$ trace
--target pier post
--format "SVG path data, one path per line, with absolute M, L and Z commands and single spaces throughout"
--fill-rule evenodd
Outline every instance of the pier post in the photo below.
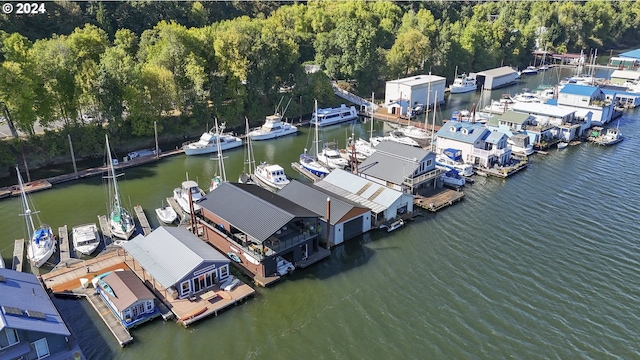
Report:
M 68 134 L 68 138 L 70 149 L 72 161 L 74 169 L 75 178 L 77 179 L 78 178 L 78 174 L 75 157 L 70 134 Z
M 331 226 L 330 221 L 331 223 L 330 210 L 330 197 L 327 197 L 326 208 L 326 220 L 327 224 L 326 228 L 327 230 L 326 232 L 327 250 L 330 250 L 331 242 L 331 234 L 330 229 L 331 231 Z

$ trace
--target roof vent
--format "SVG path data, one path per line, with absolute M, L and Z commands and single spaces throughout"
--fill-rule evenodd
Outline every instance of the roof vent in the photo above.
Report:
M 2 312 L 6 315 L 23 316 L 23 313 L 21 309 L 14 307 L 6 306 L 2 306 Z
M 468 129 L 464 128 L 461 130 L 462 134 L 467 135 L 468 133 Z
M 0 276 L 0 282 L 5 283 L 6 283 L 6 277 L 4 276 Z
M 46 320 L 46 316 L 43 312 L 32 310 L 26 310 L 27 317 L 39 319 Z

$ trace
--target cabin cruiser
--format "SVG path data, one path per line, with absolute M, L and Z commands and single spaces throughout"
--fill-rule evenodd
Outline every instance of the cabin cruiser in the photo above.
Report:
M 311 125 L 326 126 L 357 119 L 358 114 L 355 106 L 348 107 L 343 104 L 339 107 L 335 108 L 330 108 L 318 109 L 312 114 L 312 118 L 310 122 Z
M 400 132 L 396 130 L 389 133 L 389 135 L 382 137 L 373 137 L 370 139 L 371 145 L 375 147 L 382 141 L 392 141 L 411 146 L 419 147 L 418 142 L 406 136 Z
M 430 134 L 431 133 L 426 130 L 412 125 L 407 125 L 409 126 L 401 126 L 397 128 L 397 131 L 403 134 L 404 136 L 420 140 L 425 140 L 429 138 Z
M 291 182 L 286 176 L 284 169 L 280 166 L 276 164 L 269 164 L 263 162 L 255 168 L 254 174 L 254 179 L 258 181 L 260 185 L 261 185 L 271 191 L 277 191 L 281 189 L 285 186 Z
M 193 203 L 193 209 L 196 213 L 201 210 L 201 206 L 196 203 L 204 198 L 205 194 L 204 192 L 195 181 L 188 180 L 181 183 L 181 188 L 175 188 L 173 191 L 173 197 L 179 205 L 183 212 L 187 214 L 191 214 L 191 206 L 189 202 L 189 194 L 191 194 L 191 200 Z
M 474 91 L 478 90 L 477 89 L 476 79 L 467 75 L 466 73 L 461 74 L 463 75 L 458 76 L 450 87 L 450 93 L 454 94 L 455 93 L 464 93 Z
M 298 130 L 296 126 L 282 121 L 282 116 L 278 114 L 266 116 L 265 123 L 261 127 L 254 130 L 248 133 L 248 137 L 252 140 L 266 140 L 275 138 L 291 134 L 295 134 Z
M 95 251 L 100 243 L 99 235 L 97 226 L 94 222 L 90 224 L 80 225 L 72 228 L 72 237 L 74 249 L 82 254 L 89 255 Z
M 473 169 L 472 165 L 466 164 L 462 161 L 461 150 L 448 148 L 443 150 L 443 154 L 436 154 L 436 167 L 446 170 L 452 169 L 457 171 L 459 175 L 464 176 L 469 176 L 473 175 Z
M 339 151 L 331 144 L 326 144 L 321 151 L 317 156 L 317 160 L 325 165 L 330 168 L 335 169 L 345 169 L 348 165 L 348 161 L 342 158 Z
M 195 155 L 212 153 L 218 151 L 218 148 L 225 150 L 241 146 L 243 143 L 241 139 L 229 133 L 223 133 L 225 126 L 224 122 L 216 132 L 210 131 L 203 133 L 198 141 L 184 144 L 183 148 L 186 155 Z
M 536 67 L 532 66 L 527 66 L 523 71 L 522 69 L 521 74 L 526 75 L 534 75 L 538 73 L 538 69 Z

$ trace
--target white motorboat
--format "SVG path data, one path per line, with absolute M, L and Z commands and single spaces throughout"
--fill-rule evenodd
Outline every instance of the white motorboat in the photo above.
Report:
M 317 160 L 328 167 L 332 169 L 345 169 L 348 165 L 348 161 L 341 156 L 339 151 L 335 147 L 333 143 L 329 143 L 324 146 L 322 150 L 317 156 Z
M 257 180 L 259 184 L 271 191 L 277 191 L 281 189 L 285 186 L 291 182 L 286 176 L 284 169 L 280 166 L 276 164 L 269 164 L 264 162 L 256 167 L 254 174 L 255 179 Z
M 128 240 L 132 235 L 135 230 L 135 226 L 133 218 L 128 211 L 122 206 L 114 167 L 114 162 L 112 157 L 107 134 L 105 135 L 109 168 L 109 173 L 107 177 L 109 180 L 110 204 L 110 211 L 108 219 L 109 227 L 112 235 L 123 240 Z
M 339 107 L 335 108 L 330 108 L 318 109 L 312 114 L 312 118 L 309 124 L 316 125 L 321 127 L 340 123 L 357 119 L 358 114 L 355 106 L 348 107 L 343 104 Z
M 525 88 L 524 88 L 522 93 L 516 94 L 513 98 L 513 100 L 517 102 L 532 103 L 538 103 L 542 102 L 540 98 L 535 94 L 530 91 L 529 89 Z
M 386 228 L 387 230 L 387 232 L 391 232 L 399 228 L 405 224 L 404 220 L 402 219 L 398 219 L 392 222 L 388 223 L 386 223 L 381 225 L 380 228 Z
M 397 131 L 403 134 L 404 136 L 420 140 L 427 140 L 430 136 L 430 132 L 426 130 L 412 125 L 407 125 L 409 126 L 401 126 L 397 128 Z
M 242 140 L 230 133 L 224 133 L 225 123 L 222 123 L 220 127 L 215 132 L 211 130 L 202 134 L 199 140 L 194 142 L 184 144 L 183 148 L 186 155 L 195 155 L 212 153 L 217 151 L 218 147 L 218 140 L 220 144 L 219 149 L 224 150 L 231 149 L 237 147 L 242 146 Z
M 388 136 L 380 137 L 372 137 L 370 140 L 371 144 L 375 147 L 382 141 L 392 141 L 406 145 L 417 147 L 421 146 L 416 141 L 408 137 L 403 135 L 400 131 L 391 131 Z
M 82 254 L 89 255 L 96 250 L 100 243 L 100 239 L 97 225 L 94 223 L 89 224 L 79 225 L 72 228 L 72 237 L 74 249 Z
M 457 188 L 465 185 L 466 181 L 464 177 L 460 176 L 456 169 L 450 169 L 450 170 L 441 175 L 441 177 L 443 181 L 445 186 L 447 186 Z
M 27 233 L 29 241 L 27 248 L 27 258 L 32 266 L 40 267 L 54 254 L 56 243 L 50 226 L 42 223 L 37 214 L 40 212 L 31 209 L 27 195 L 24 188 L 24 184 L 18 167 L 16 166 L 24 214 L 23 212 L 26 223 Z M 38 226 L 37 230 L 32 215 L 36 215 Z
M 473 167 L 469 164 L 465 164 L 462 160 L 462 152 L 457 149 L 448 148 L 444 150 L 442 154 L 436 154 L 436 166 L 442 169 L 452 169 L 457 171 L 459 175 L 464 176 L 469 176 L 473 175 Z
M 624 138 L 618 128 L 608 128 L 604 133 L 594 139 L 595 144 L 604 146 L 611 145 L 621 142 Z
M 156 151 L 155 147 L 150 149 L 142 149 L 133 151 L 128 153 L 128 159 L 131 160 L 136 158 L 154 156 L 156 155 Z
M 191 199 L 194 212 L 198 213 L 201 209 L 201 206 L 196 203 L 204 198 L 205 194 L 195 181 L 188 180 L 181 183 L 181 188 L 175 188 L 173 191 L 173 196 L 176 201 L 184 213 L 189 214 L 191 213 L 191 205 L 189 201 Z
M 562 141 L 557 143 L 557 147 L 558 149 L 562 149 L 566 148 L 569 144 L 570 143 L 566 142 Z
M 298 130 L 296 126 L 282 121 L 282 116 L 278 114 L 274 114 L 266 117 L 265 122 L 261 127 L 249 132 L 248 137 L 252 140 L 266 140 L 297 133 Z
M 520 74 L 525 75 L 534 75 L 538 73 L 538 69 L 536 67 L 532 66 L 529 66 L 520 72 L 522 73 Z
M 174 209 L 169 205 L 165 205 L 167 206 L 163 206 L 160 208 L 156 208 L 155 210 L 157 218 L 159 221 L 165 224 L 170 224 L 174 223 L 177 219 L 178 215 Z
M 461 74 L 463 75 L 458 76 L 450 87 L 450 93 L 454 94 L 457 93 L 464 93 L 474 91 L 478 90 L 477 89 L 476 79 L 467 75 L 466 73 Z
M 303 153 L 300 156 L 299 162 L 301 167 L 308 171 L 317 176 L 322 177 L 326 176 L 330 171 L 330 169 L 326 167 L 318 161 L 317 155 L 319 151 L 318 150 L 318 122 L 315 122 L 314 143 L 314 155 L 307 154 L 307 149 L 305 148 Z M 317 101 L 315 101 L 315 113 L 318 113 L 317 106 Z
M 348 161 L 351 161 L 353 157 L 353 153 L 355 152 L 356 161 L 361 162 L 370 156 L 376 151 L 368 141 L 367 141 L 360 138 L 352 142 L 343 150 L 341 150 L 341 156 Z

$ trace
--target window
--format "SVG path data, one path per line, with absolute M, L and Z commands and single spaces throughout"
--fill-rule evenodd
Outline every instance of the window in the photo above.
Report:
M 190 291 L 190 282 L 188 281 L 186 281 L 181 284 L 181 296 L 183 297 L 188 295 Z
M 153 301 L 147 301 L 146 304 L 147 312 L 152 312 L 153 308 Z
M 229 276 L 229 270 L 228 265 L 226 265 L 220 268 L 220 278 L 223 279 Z
M 32 344 L 36 351 L 37 357 L 37 359 L 41 359 L 46 357 L 50 355 L 50 353 L 47 342 L 46 338 L 42 338 L 42 339 L 36 341 L 32 343 Z
M 427 167 L 430 167 L 432 164 L 432 159 L 428 159 L 427 162 Z
M 19 342 L 17 331 L 14 329 L 4 327 L 6 328 L 2 331 L 0 331 L 0 349 L 3 349 L 16 344 Z

